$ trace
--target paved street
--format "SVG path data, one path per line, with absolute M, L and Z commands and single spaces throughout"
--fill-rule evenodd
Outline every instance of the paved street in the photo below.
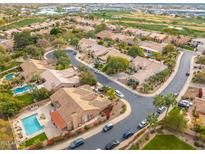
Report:
M 86 140 L 84 145 L 76 149 L 81 150 L 91 150 L 101 148 L 99 149 L 104 149 L 105 145 L 109 142 L 115 139 L 121 140 L 123 132 L 127 130 L 132 130 L 137 131 L 137 126 L 139 122 L 146 118 L 147 114 L 156 110 L 152 104 L 153 97 L 145 97 L 139 96 L 133 93 L 114 82 L 108 79 L 104 76 L 100 74 L 96 74 L 97 80 L 102 84 L 110 86 L 121 91 L 125 95 L 125 99 L 130 103 L 132 110 L 130 115 L 126 118 L 114 126 L 113 130 L 110 131 L 106 133 L 100 133 L 93 136 L 87 139 Z M 190 71 L 190 64 L 193 53 L 189 52 L 185 52 L 182 56 L 182 58 L 178 71 L 176 75 L 170 84 L 166 87 L 162 93 L 162 94 L 166 94 L 170 92 L 175 92 L 179 93 L 180 91 L 183 87 L 187 79 L 186 72 Z M 68 51 L 68 53 L 74 66 L 77 66 L 79 63 L 76 59 L 73 51 Z M 50 58 L 52 57 L 52 52 L 45 57 Z

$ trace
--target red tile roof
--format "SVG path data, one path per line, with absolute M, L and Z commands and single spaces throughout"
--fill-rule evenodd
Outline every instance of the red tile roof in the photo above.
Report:
M 51 118 L 59 129 L 62 129 L 66 127 L 66 124 L 57 111 L 53 111 L 52 113 L 51 111 Z

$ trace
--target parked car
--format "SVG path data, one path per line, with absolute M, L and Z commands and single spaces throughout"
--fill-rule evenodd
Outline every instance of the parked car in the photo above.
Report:
M 106 132 L 112 129 L 113 127 L 113 125 L 109 123 L 110 124 L 106 124 L 103 128 L 103 132 Z
M 82 138 L 80 138 L 74 141 L 70 144 L 69 148 L 72 149 L 76 148 L 84 144 L 84 139 Z
M 114 148 L 120 144 L 120 141 L 116 140 L 114 140 L 112 141 L 107 144 L 106 144 L 105 148 L 106 150 L 110 150 Z
M 186 72 L 186 76 L 189 76 L 190 74 L 190 72 Z
M 178 105 L 179 107 L 188 108 L 190 107 L 189 103 L 185 102 L 182 100 L 178 103 Z
M 124 94 L 118 90 L 115 90 L 116 95 L 121 98 L 125 97 L 124 96 Z
M 123 138 L 126 139 L 127 139 L 133 135 L 134 133 L 135 132 L 129 130 L 123 133 Z
M 138 124 L 138 128 L 142 129 L 143 128 L 148 125 L 147 120 L 146 119 L 142 121 Z
M 94 69 L 95 74 L 96 73 L 97 73 L 101 72 L 97 69 Z
M 174 95 L 176 98 L 179 94 L 178 93 L 174 93 Z
M 186 104 L 188 104 L 189 107 L 193 105 L 194 104 L 190 101 L 186 100 L 182 100 L 179 102 L 182 102 Z
M 159 107 L 157 110 L 157 113 L 162 114 L 166 109 L 166 107 L 165 106 L 161 106 L 163 107 Z

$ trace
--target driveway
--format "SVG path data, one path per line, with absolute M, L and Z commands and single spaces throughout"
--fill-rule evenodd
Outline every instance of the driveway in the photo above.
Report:
M 133 93 L 114 82 L 110 80 L 104 76 L 100 74 L 96 74 L 97 79 L 101 84 L 109 86 L 119 90 L 125 95 L 125 99 L 129 102 L 132 110 L 130 115 L 126 118 L 121 121 L 114 126 L 113 130 L 110 131 L 106 133 L 99 133 L 87 139 L 86 138 L 85 144 L 75 149 L 80 150 L 85 150 L 104 149 L 104 148 L 106 144 L 114 139 L 122 140 L 122 135 L 124 131 L 129 130 L 138 131 L 137 126 L 139 122 L 146 118 L 149 113 L 156 111 L 156 108 L 152 105 L 153 97 L 146 97 L 140 96 L 134 93 Z M 179 68 L 174 78 L 171 82 L 162 92 L 162 94 L 166 94 L 171 92 L 175 93 L 179 93 L 183 87 L 187 79 L 186 72 L 190 71 L 190 67 L 191 59 L 193 55 L 193 53 L 189 52 L 185 52 L 182 56 Z M 70 57 L 73 65 L 77 66 L 80 64 L 75 57 L 74 52 L 69 50 L 67 53 Z M 47 58 L 51 58 L 53 57 L 52 52 L 51 52 L 46 55 Z

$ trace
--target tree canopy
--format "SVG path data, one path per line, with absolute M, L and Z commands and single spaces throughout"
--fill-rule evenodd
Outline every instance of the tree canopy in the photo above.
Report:
M 97 82 L 96 78 L 94 74 L 88 70 L 84 71 L 81 71 L 80 78 L 80 83 L 83 84 L 87 84 L 92 86 L 97 84 Z
M 162 95 L 158 95 L 154 97 L 153 105 L 156 107 L 160 107 L 164 106 L 167 107 L 166 117 L 168 112 L 168 111 L 171 105 L 172 106 L 173 106 L 177 104 L 176 98 L 173 93 L 168 93 L 168 94 L 164 96 Z
M 27 46 L 26 46 L 25 50 L 24 50 L 26 54 L 31 56 L 33 58 L 37 59 L 41 59 L 43 55 L 44 51 L 43 53 L 43 49 L 38 47 L 34 45 L 29 45 Z
M 0 93 L 0 114 L 2 114 L 7 117 L 13 116 L 13 115 L 17 114 L 20 109 L 24 106 L 23 102 L 11 96 L 10 94 L 6 93 Z
M 56 69 L 61 70 L 68 68 L 69 68 L 69 67 L 71 63 L 71 61 L 69 57 L 66 53 L 65 51 L 61 50 L 55 50 L 54 52 L 54 56 L 56 59 L 57 60 L 56 64 L 56 66 L 57 64 Z
M 164 120 L 163 122 L 163 126 L 166 128 L 170 128 L 175 130 L 178 131 L 183 132 L 186 127 L 187 127 L 187 121 L 184 116 L 183 113 L 180 113 L 180 109 L 176 108 L 174 108 L 168 115 Z
M 36 44 L 37 40 L 37 36 L 33 35 L 31 35 L 30 31 L 22 31 L 24 32 L 16 33 L 14 35 L 14 49 L 19 50 L 23 49 L 27 46 L 29 45 Z
M 51 29 L 50 34 L 52 35 L 56 35 L 62 33 L 62 29 L 58 27 L 55 27 Z
M 106 25 L 104 24 L 99 24 L 101 25 L 97 25 L 95 28 L 95 33 L 98 33 L 104 30 L 106 30 Z
M 120 72 L 123 71 L 127 70 L 129 66 L 130 62 L 125 58 L 116 56 L 117 57 L 108 57 L 105 67 L 103 68 L 103 72 L 104 71 L 108 74 L 115 74 Z
M 128 52 L 128 56 L 129 55 L 135 58 L 137 56 L 145 57 L 144 56 L 144 51 L 138 46 L 134 46 L 130 48 Z

